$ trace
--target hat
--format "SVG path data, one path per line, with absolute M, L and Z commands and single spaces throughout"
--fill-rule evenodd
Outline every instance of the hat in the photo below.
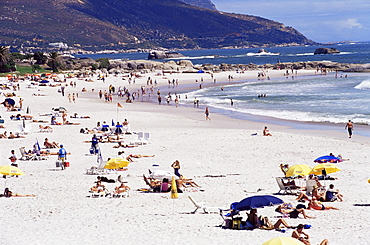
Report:
M 62 143 L 60 146 L 61 147 L 63 147 Z

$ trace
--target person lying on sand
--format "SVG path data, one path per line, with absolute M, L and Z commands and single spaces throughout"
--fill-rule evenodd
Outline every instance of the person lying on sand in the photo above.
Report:
M 318 202 L 316 198 L 317 197 L 312 197 L 312 200 L 310 200 L 308 205 L 308 209 L 319 210 L 328 210 L 332 209 L 335 210 L 339 210 L 338 208 L 330 206 L 325 206 L 321 203 Z
M 22 138 L 26 138 L 23 136 L 19 135 L 19 133 L 13 134 L 11 131 L 8 137 L 8 139 Z
M 102 182 L 98 181 L 95 183 L 97 184 L 90 188 L 92 189 L 89 189 L 93 192 L 95 192 L 100 193 L 105 191 L 105 186 L 100 183 Z
M 80 123 L 74 123 L 67 121 L 65 121 L 64 125 L 80 125 Z
M 7 131 L 3 131 L 5 132 L 2 134 L 0 134 L 0 138 L 6 138 L 7 139 L 8 138 Z
M 115 148 L 121 148 L 119 147 L 126 148 L 130 148 L 139 147 L 136 145 L 126 145 L 128 144 L 124 145 L 121 141 L 117 142 L 119 144 L 117 145 L 112 147 Z
M 277 229 L 282 225 L 286 227 L 287 228 L 292 228 L 292 226 L 289 226 L 285 220 L 284 219 L 280 219 L 274 224 L 273 224 L 269 221 L 267 217 L 259 218 L 257 214 L 257 209 L 251 209 L 250 213 L 248 214 L 247 212 L 248 217 L 246 221 L 246 223 L 245 228 L 248 229 L 263 228 L 261 229 Z
M 282 208 L 282 205 L 280 205 L 274 210 L 277 212 L 284 214 L 289 214 L 289 217 L 292 218 L 298 218 L 299 214 L 302 214 L 305 219 L 309 218 L 313 218 L 315 217 L 308 216 L 305 211 L 305 208 L 295 208 L 294 210 L 290 210 L 288 209 Z
M 134 154 L 130 154 L 129 157 L 137 158 L 148 157 L 153 157 L 156 155 L 148 155 Z
M 181 183 L 181 186 L 185 188 L 192 187 L 201 187 L 191 179 L 187 179 L 182 175 L 180 175 L 178 182 L 180 185 Z
M 48 121 L 41 120 L 37 120 L 36 119 L 32 120 L 32 122 L 41 123 L 48 123 Z
M 120 186 L 115 187 L 115 189 L 114 194 L 118 194 L 126 192 L 130 190 L 130 187 L 126 185 L 122 182 Z
M 10 188 L 5 188 L 3 196 L 5 197 L 9 197 L 7 198 L 12 197 L 34 197 L 37 196 L 32 194 L 30 195 L 22 195 L 18 193 L 13 193 L 13 192 L 8 189 Z
M 48 129 L 52 130 L 53 129 L 49 126 L 47 126 L 39 125 L 39 129 L 42 130 L 50 130 Z
M 91 117 L 89 116 L 78 116 L 77 112 L 76 114 L 75 112 L 73 116 L 70 116 L 70 118 L 75 118 L 88 119 Z

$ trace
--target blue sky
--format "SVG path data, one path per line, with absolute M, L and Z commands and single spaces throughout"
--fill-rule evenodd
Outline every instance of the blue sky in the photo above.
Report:
M 282 23 L 287 26 L 291 26 L 313 41 L 320 42 L 353 41 L 370 41 L 370 0 L 354 0 L 348 1 L 336 0 L 323 0 L 319 1 L 315 0 L 212 0 L 219 11 L 245 14 L 259 16 Z

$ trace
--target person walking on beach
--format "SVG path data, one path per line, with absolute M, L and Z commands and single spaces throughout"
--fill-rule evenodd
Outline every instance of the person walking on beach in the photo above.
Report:
M 205 110 L 206 120 L 211 120 L 209 116 L 209 109 L 207 106 Z
M 65 168 L 65 162 L 67 153 L 65 149 L 64 147 L 63 149 L 63 145 L 60 145 L 60 148 L 58 152 L 58 158 L 61 162 L 61 167 L 63 171 Z
M 351 120 L 349 120 L 345 127 L 345 129 L 347 129 L 348 130 L 349 138 L 351 138 L 353 133 L 353 122 L 352 124 Z

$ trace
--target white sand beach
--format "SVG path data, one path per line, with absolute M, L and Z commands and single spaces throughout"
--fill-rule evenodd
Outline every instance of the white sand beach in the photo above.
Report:
M 39 116 L 58 106 L 66 107 L 69 121 L 81 124 L 53 126 L 48 123 L 25 122 L 32 125 L 32 133 L 20 139 L 1 139 L 1 165 L 9 164 L 10 151 L 14 149 L 18 158 L 20 157 L 19 147 L 31 149 L 36 140 L 42 145 L 45 138 L 63 145 L 70 154 L 67 159 L 71 166 L 63 171 L 54 165 L 58 157 L 54 155 L 43 161 L 18 161 L 19 168 L 26 174 L 17 178 L 13 177 L 0 180 L 1 190 L 7 186 L 15 193 L 36 195 L 36 197 L 0 197 L 1 214 L 0 218 L 1 244 L 228 244 L 244 244 L 257 245 L 277 236 L 291 236 L 293 229 L 289 229 L 284 233 L 273 230 L 239 230 L 223 229 L 219 227 L 224 221 L 219 214 L 191 213 L 195 208 L 187 196 L 191 195 L 197 202 L 205 202 L 210 207 L 229 208 L 232 203 L 254 195 L 271 195 L 279 191 L 275 178 L 284 176 L 279 167 L 280 163 L 316 165 L 313 160 L 320 156 L 333 153 L 349 160 L 337 164 L 341 171 L 330 175 L 339 179 L 332 181 L 321 181 L 326 187 L 332 182 L 344 196 L 344 202 L 324 203 L 341 210 L 306 211 L 316 219 L 286 219 L 289 225 L 310 224 L 312 228 L 304 231 L 310 235 L 311 244 L 318 244 L 324 239 L 328 239 L 330 244 L 370 244 L 365 232 L 370 229 L 369 206 L 355 206 L 355 204 L 370 204 L 368 172 L 370 138 L 355 136 L 349 140 L 343 126 L 343 132 L 328 132 L 312 130 L 298 130 L 272 123 L 268 125 L 273 137 L 260 136 L 265 125 L 257 122 L 233 119 L 210 112 L 211 121 L 206 121 L 203 104 L 198 108 L 181 106 L 176 108 L 172 101 L 169 107 L 163 100 L 162 105 L 141 102 L 127 103 L 115 96 L 112 103 L 106 103 L 98 97 L 98 90 L 108 90 L 108 86 L 126 86 L 131 92 L 145 86 L 148 77 L 155 77 L 155 73 L 148 73 L 137 79 L 135 84 L 130 85 L 119 76 L 109 76 L 104 82 L 93 77 L 93 82 L 73 78 L 66 81 L 77 81 L 77 88 L 66 87 L 65 98 L 57 91 L 60 87 L 41 86 L 36 89 L 28 89 L 25 82 L 20 83 L 21 91 L 14 91 L 16 104 L 21 96 L 23 100 L 23 115 L 28 105 L 35 119 L 50 121 L 50 116 Z M 112 120 L 122 122 L 127 119 L 133 132 L 147 132 L 151 134 L 150 143 L 133 148 L 113 148 L 114 143 L 100 143 L 103 159 L 118 157 L 117 152 L 124 150 L 126 154 L 156 155 L 137 159 L 129 165 L 128 176 L 123 179 L 132 187 L 128 198 L 88 198 L 89 190 L 97 179 L 97 175 L 86 175 L 86 169 L 97 165 L 97 157 L 89 154 L 90 144 L 82 142 L 91 140 L 92 135 L 79 133 L 81 128 L 94 128 L 98 121 L 110 124 Z M 155 167 L 172 172 L 171 164 L 178 159 L 181 165 L 180 173 L 198 183 L 201 188 L 188 188 L 175 199 L 170 199 L 170 193 L 147 193 L 136 190 L 148 187 L 141 176 Z M 156 77 L 158 86 L 167 86 L 167 79 L 179 79 L 179 85 L 187 84 L 197 86 L 194 81 L 201 78 L 201 74 L 174 74 Z M 232 73 L 234 81 L 256 78 L 257 71 L 249 71 L 243 74 L 228 72 L 214 74 L 218 84 L 227 83 L 227 76 Z M 21 122 L 8 119 L 17 112 L 7 112 L 5 107 L 0 107 L 0 114 L 5 120 L 3 132 L 14 132 Z M 273 221 L 277 221 L 275 207 L 258 208 L 258 213 L 269 217 Z M 52 126 L 53 133 L 37 133 L 39 124 Z M 277 195 L 285 201 L 297 205 L 294 195 Z M 69 102 L 66 96 L 71 93 L 79 93 L 75 103 Z M 124 145 L 135 139 L 135 135 L 124 135 Z M 283 75 L 283 71 L 272 71 L 268 73 L 271 78 Z M 74 113 L 91 118 L 87 119 L 69 118 Z M 106 187 L 112 192 L 117 183 L 106 183 Z M 117 179 L 119 172 L 104 175 L 112 179 Z M 314 71 L 298 71 L 299 75 L 314 74 Z M 213 84 L 211 78 L 206 77 L 204 86 Z M 32 96 L 39 93 L 46 96 Z M 80 92 L 85 87 L 87 92 Z M 117 107 L 118 102 L 123 108 Z

